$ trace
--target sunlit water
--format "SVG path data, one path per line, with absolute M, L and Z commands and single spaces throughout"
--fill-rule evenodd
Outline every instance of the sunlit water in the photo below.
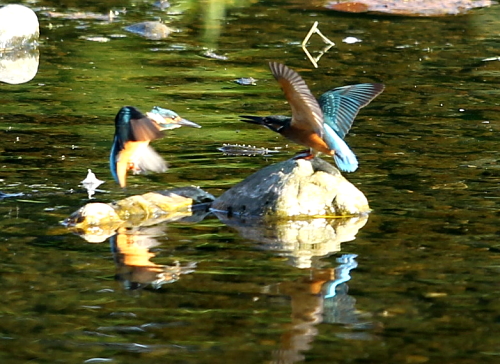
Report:
M 217 2 L 173 4 L 169 11 L 182 13 L 171 16 L 145 2 L 127 6 L 110 2 L 109 6 L 75 3 L 69 9 L 105 13 L 110 7 L 121 12 L 114 22 L 49 18 L 43 11 L 70 11 L 50 2 L 34 3 L 41 25 L 39 73 L 32 82 L 20 85 L 0 84 L 0 192 L 21 194 L 0 201 L 1 296 L 0 358 L 3 363 L 99 363 L 295 363 L 496 363 L 500 354 L 499 254 L 498 231 L 499 190 L 498 139 L 498 80 L 500 61 L 483 59 L 499 56 L 499 7 L 483 9 L 466 16 L 429 19 L 335 14 L 285 2 L 263 2 L 225 7 Z M 269 60 L 282 62 L 299 71 L 317 96 L 332 87 L 361 82 L 384 82 L 387 90 L 361 112 L 347 140 L 358 156 L 360 169 L 347 177 L 366 194 L 374 211 L 353 241 L 325 247 L 315 241 L 302 241 L 303 246 L 291 247 L 272 240 L 272 226 L 256 241 L 257 232 L 228 227 L 211 215 L 200 222 L 179 222 L 121 234 L 94 245 L 69 232 L 58 223 L 89 200 L 80 184 L 90 167 L 104 183 L 94 198 L 107 203 L 137 193 L 196 184 L 216 196 L 261 167 L 287 159 L 300 149 L 270 131 L 240 122 L 237 115 L 289 113 L 284 98 L 266 66 Z M 177 129 L 152 145 L 171 165 L 166 174 L 130 177 L 125 193 L 112 180 L 107 167 L 115 114 L 122 105 L 134 105 L 145 111 L 156 105 L 167 107 L 204 127 L 200 129 Z M 337 45 L 321 58 L 315 70 L 299 46 L 313 21 Z M 148 41 L 122 30 L 127 24 L 159 17 L 180 31 L 164 41 Z M 268 157 L 225 156 L 216 149 L 226 142 L 284 149 Z M 127 268 L 127 249 L 135 249 L 130 255 L 151 263 L 149 271 Z M 229 58 L 224 61 L 201 56 L 206 47 Z M 256 86 L 240 86 L 233 81 L 241 77 L 254 77 Z M 314 56 L 324 45 L 315 36 L 309 46 Z M 341 40 L 354 36 L 362 41 L 351 45 Z M 163 266 L 163 281 L 151 278 Z M 107 37 L 108 42 L 92 42 L 88 37 Z

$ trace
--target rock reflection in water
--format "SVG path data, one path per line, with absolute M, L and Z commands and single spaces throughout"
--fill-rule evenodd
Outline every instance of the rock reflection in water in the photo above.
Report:
M 341 243 L 354 240 L 357 233 L 366 223 L 369 215 L 362 215 L 350 218 L 335 219 L 321 218 L 315 218 L 304 220 L 295 220 L 268 222 L 264 223 L 260 220 L 229 218 L 226 214 L 216 213 L 217 217 L 225 224 L 235 229 L 245 238 L 262 244 L 262 249 L 276 251 L 281 255 L 289 257 L 289 264 L 300 269 L 312 267 L 314 257 L 323 257 L 341 250 Z
M 17 49 L 6 52 L 0 52 L 0 81 L 11 84 L 20 84 L 25 83 L 33 79 L 36 75 L 38 71 L 39 59 L 39 52 L 38 48 L 30 48 L 26 49 Z

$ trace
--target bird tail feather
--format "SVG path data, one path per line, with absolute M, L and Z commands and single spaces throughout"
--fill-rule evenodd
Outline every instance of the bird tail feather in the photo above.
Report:
M 358 162 L 356 157 L 353 152 L 349 150 L 349 153 L 342 155 L 341 156 L 338 152 L 334 155 L 334 159 L 336 163 L 339 168 L 340 169 L 345 172 L 353 172 L 357 169 L 358 165 Z
M 335 131 L 329 126 L 325 123 L 325 140 L 330 149 L 335 150 L 334 159 L 339 169 L 345 172 L 353 172 L 357 169 L 358 165 L 357 159 L 355 155 L 351 150 L 343 139 L 339 137 Z

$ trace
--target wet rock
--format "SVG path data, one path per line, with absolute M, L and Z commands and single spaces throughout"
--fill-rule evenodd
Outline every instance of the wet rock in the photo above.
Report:
M 63 223 L 65 226 L 78 227 L 84 228 L 88 226 L 99 226 L 101 225 L 112 226 L 116 224 L 120 225 L 123 221 L 119 216 L 116 211 L 111 205 L 103 203 L 89 203 L 79 209 L 70 215 Z
M 391 0 L 348 0 L 340 2 L 327 2 L 325 6 L 326 8 L 338 11 L 356 13 L 368 12 L 407 16 L 439 16 L 463 14 L 475 8 L 488 7 L 492 5 L 493 1 L 489 0 L 445 0 L 441 1 L 431 0 L 409 0 L 405 1 Z
M 207 213 L 208 208 L 199 208 L 200 205 L 213 201 L 213 196 L 196 187 L 186 187 L 166 191 L 154 192 L 132 196 L 110 204 L 100 203 L 88 203 L 73 213 L 61 223 L 81 235 L 88 241 L 99 242 L 114 234 L 119 227 L 126 226 L 142 226 L 153 225 L 165 221 L 176 221 L 183 218 L 191 218 L 195 212 L 200 214 Z
M 0 8 L 0 81 L 11 84 L 18 84 L 27 82 L 34 78 L 38 70 L 39 60 L 39 54 L 37 41 L 39 36 L 39 26 L 36 14 L 30 9 L 24 6 L 12 4 Z
M 146 21 L 148 22 L 143 22 L 135 24 L 125 27 L 125 30 L 152 40 L 158 40 L 167 38 L 174 30 L 174 29 L 168 27 L 164 24 L 159 22 L 151 21 Z
M 337 217 L 361 215 L 370 211 L 367 199 L 364 194 L 342 176 L 340 172 L 330 164 L 318 157 L 312 160 L 298 159 L 291 159 L 262 169 L 230 189 L 212 203 L 212 210 L 225 212 L 228 216 L 276 218 L 323 216 Z
M 27 7 L 21 5 L 11 4 L 0 8 L 0 49 L 21 48 L 36 41 L 39 36 L 39 25 L 37 16 L 32 10 Z

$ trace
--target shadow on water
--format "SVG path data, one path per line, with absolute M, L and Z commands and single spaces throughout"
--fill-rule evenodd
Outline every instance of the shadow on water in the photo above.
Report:
M 253 363 L 335 362 L 404 363 L 495 363 L 497 359 L 499 245 L 498 240 L 498 103 L 497 99 L 499 6 L 481 9 L 459 17 L 413 18 L 344 14 L 312 9 L 298 2 L 225 3 L 221 1 L 171 2 L 170 7 L 160 8 L 145 2 L 126 4 L 113 2 L 59 3 L 43 1 L 33 5 L 40 22 L 39 68 L 34 80 L 23 84 L 1 84 L 0 141 L 0 192 L 0 202 L 1 296 L 0 358 L 3 363 L 33 362 L 114 362 Z M 198 223 L 174 222 L 141 229 L 120 231 L 106 244 L 88 244 L 58 224 L 73 211 L 90 200 L 81 183 L 90 168 L 103 183 L 92 201 L 110 202 L 130 195 L 173 187 L 197 185 L 216 196 L 261 167 L 289 158 L 299 149 L 276 134 L 240 122 L 238 115 L 289 114 L 288 107 L 266 64 L 270 60 L 285 63 L 300 72 L 316 96 L 333 87 L 364 82 L 384 82 L 386 91 L 361 112 L 346 140 L 359 158 L 360 170 L 346 177 L 366 194 L 374 211 L 352 241 L 342 243 L 339 227 L 331 229 L 325 243 L 318 237 L 316 224 L 282 233 L 223 223 L 211 216 Z M 152 145 L 170 163 L 167 174 L 132 176 L 124 193 L 109 175 L 108 160 L 117 109 L 131 104 L 147 111 L 155 105 L 166 107 L 203 126 L 201 130 L 175 130 Z M 320 59 L 318 70 L 311 67 L 299 45 L 314 21 L 318 21 L 321 32 L 337 44 Z M 177 30 L 164 41 L 147 40 L 122 29 L 130 23 L 160 19 Z M 217 149 L 224 143 L 281 149 L 271 155 L 243 156 L 225 155 Z M 88 18 L 50 17 L 46 11 L 107 13 L 110 9 L 118 13 L 112 22 Z M 313 37 L 308 47 L 315 56 L 324 47 L 320 39 Z M 256 84 L 241 85 L 233 81 L 252 76 Z M 361 42 L 345 43 L 346 37 L 355 37 Z M 208 50 L 227 59 L 212 57 Z

